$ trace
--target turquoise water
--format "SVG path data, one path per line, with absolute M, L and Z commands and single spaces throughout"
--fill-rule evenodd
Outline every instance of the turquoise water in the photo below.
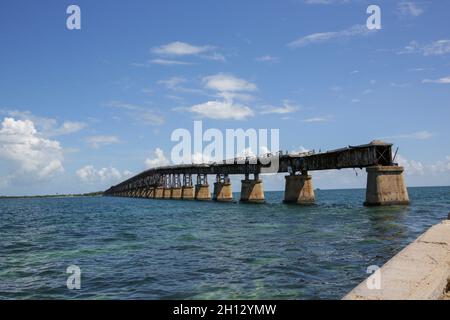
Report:
M 446 218 L 450 208 L 450 187 L 408 189 L 413 203 L 408 207 L 363 208 L 364 190 L 350 190 L 316 191 L 317 205 L 302 207 L 282 204 L 282 192 L 266 192 L 267 203 L 260 205 L 118 198 L 105 197 L 42 199 L 0 199 L 0 298 L 5 299 L 55 299 L 328 299 L 340 298 L 367 276 L 366 268 L 371 265 L 381 265 L 430 226 Z M 70 264 L 81 267 L 81 290 L 68 290 L 66 269 Z

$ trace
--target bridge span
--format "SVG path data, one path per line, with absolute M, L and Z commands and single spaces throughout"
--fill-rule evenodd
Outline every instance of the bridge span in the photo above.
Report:
M 310 171 L 352 168 L 366 168 L 367 174 L 366 200 L 364 204 L 369 206 L 382 205 L 404 205 L 409 204 L 409 197 L 403 177 L 403 168 L 394 163 L 392 144 L 379 141 L 373 141 L 367 145 L 350 146 L 340 149 L 324 152 L 312 152 L 285 154 L 281 152 L 254 157 L 230 159 L 219 162 L 201 164 L 177 165 L 149 169 L 103 192 L 105 196 L 136 197 L 140 198 L 161 199 L 196 200 L 203 201 L 212 200 L 225 202 L 233 200 L 232 189 L 229 175 L 242 175 L 240 201 L 244 202 L 259 203 L 264 202 L 264 193 L 261 175 L 267 173 L 287 173 L 285 186 L 284 203 L 311 204 L 315 202 L 315 196 Z M 211 196 L 208 180 L 208 175 L 215 176 L 214 188 Z M 196 176 L 195 185 L 192 176 Z

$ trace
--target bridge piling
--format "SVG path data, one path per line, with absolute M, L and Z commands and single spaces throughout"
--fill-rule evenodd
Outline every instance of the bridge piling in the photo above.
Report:
M 166 199 L 171 199 L 172 193 L 172 178 L 170 174 L 166 175 L 164 175 L 165 181 L 164 180 L 163 198 Z
M 240 201 L 248 203 L 261 203 L 265 202 L 264 192 L 263 187 L 263 182 L 259 178 L 259 174 L 254 174 L 254 180 L 249 179 L 249 175 L 247 173 L 244 180 L 241 180 L 241 190 Z
M 286 183 L 285 184 L 284 203 L 309 204 L 313 204 L 315 201 L 315 196 L 312 181 L 312 176 L 308 175 L 307 171 L 303 171 L 300 175 L 296 175 L 295 172 L 289 176 L 285 176 Z
M 366 168 L 367 174 L 366 200 L 364 203 L 365 206 L 401 205 L 409 205 L 409 195 L 404 181 L 403 174 L 404 168 L 397 166 L 375 166 Z
M 171 194 L 171 198 L 177 200 L 182 198 L 182 190 L 180 178 L 180 174 L 173 174 L 172 177 L 172 183 Z
M 195 194 L 194 187 L 192 181 L 192 175 L 190 174 L 184 174 L 183 177 L 182 196 L 180 197 L 184 200 L 194 200 L 195 198 Z
M 231 201 L 233 200 L 232 189 L 232 188 L 229 176 L 226 174 L 220 174 L 216 175 L 216 181 L 214 184 L 213 200 L 215 201 L 222 202 L 226 202 Z
M 211 200 L 211 193 L 209 189 L 209 186 L 207 178 L 207 174 L 197 174 L 197 183 L 195 186 L 195 198 L 196 200 L 205 201 Z

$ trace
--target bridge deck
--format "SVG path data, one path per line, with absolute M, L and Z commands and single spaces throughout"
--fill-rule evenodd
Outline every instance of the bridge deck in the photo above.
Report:
M 218 163 L 200 164 L 180 165 L 168 166 L 147 170 L 105 191 L 106 194 L 120 190 L 131 189 L 139 187 L 152 186 L 159 184 L 163 175 L 174 174 L 197 174 L 210 175 L 225 174 L 227 175 L 238 174 L 283 173 L 288 172 L 301 172 L 336 169 L 353 168 L 362 168 L 374 166 L 389 166 L 393 164 L 392 153 L 392 144 L 375 141 L 369 144 L 356 146 L 349 146 L 345 148 L 324 152 L 317 153 L 313 152 L 300 154 L 272 155 L 268 155 L 256 158 L 234 159 Z

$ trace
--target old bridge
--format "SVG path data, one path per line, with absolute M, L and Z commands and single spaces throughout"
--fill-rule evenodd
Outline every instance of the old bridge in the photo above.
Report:
M 341 149 L 317 153 L 313 152 L 292 154 L 269 154 L 253 158 L 241 158 L 228 160 L 218 163 L 178 165 L 155 168 L 143 172 L 105 191 L 104 196 L 134 197 L 156 199 L 202 200 L 229 201 L 233 200 L 232 189 L 229 176 L 235 174 L 246 176 L 241 182 L 240 200 L 244 202 L 264 202 L 264 193 L 261 173 L 288 173 L 286 179 L 284 201 L 288 203 L 309 204 L 314 203 L 315 197 L 312 182 L 312 177 L 308 172 L 322 170 L 353 168 L 366 168 L 367 174 L 367 184 L 365 205 L 383 205 L 408 204 L 409 200 L 407 191 L 403 178 L 403 168 L 396 165 L 393 159 L 392 144 L 379 141 L 374 141 L 369 144 L 356 146 L 350 146 Z M 208 175 L 215 176 L 214 188 L 212 196 L 209 188 Z M 194 186 L 193 175 L 197 176 Z

